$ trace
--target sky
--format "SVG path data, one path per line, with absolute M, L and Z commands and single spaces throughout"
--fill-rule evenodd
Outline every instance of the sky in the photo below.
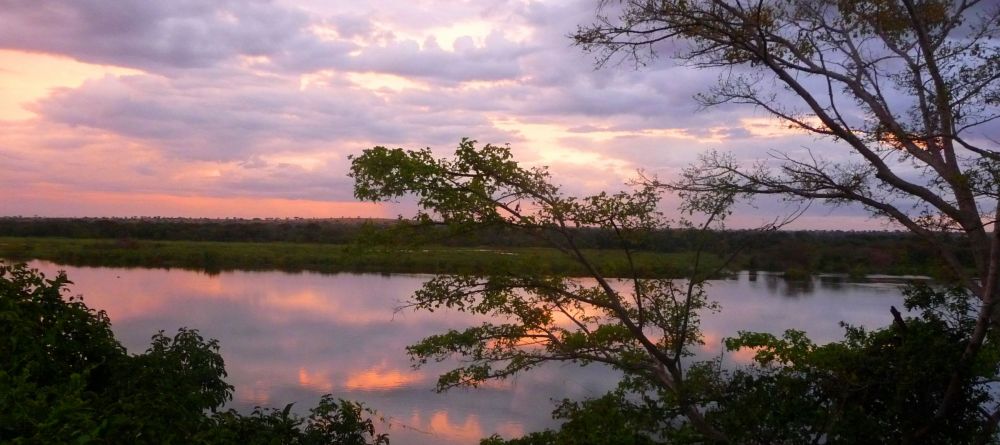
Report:
M 348 156 L 376 145 L 411 148 L 431 147 L 437 154 L 448 155 L 463 137 L 510 146 L 520 163 L 549 167 L 556 181 L 574 196 L 621 188 L 640 171 L 669 179 L 707 150 L 733 151 L 740 159 L 752 159 L 776 148 L 791 151 L 830 144 L 793 131 L 751 107 L 727 106 L 701 110 L 692 96 L 716 82 L 717 73 L 680 66 L 665 57 L 638 68 L 629 62 L 596 67 L 595 56 L 573 46 L 568 34 L 595 18 L 597 0 L 354 1 L 290 0 L 0 0 L 0 188 L 0 216 L 340 217 L 391 217 L 407 212 L 406 206 L 359 203 L 353 199 Z M 794 227 L 845 229 L 887 228 L 858 209 L 814 207 Z M 735 219 L 750 227 L 791 207 L 771 202 L 741 209 Z M 677 204 L 668 196 L 665 208 Z

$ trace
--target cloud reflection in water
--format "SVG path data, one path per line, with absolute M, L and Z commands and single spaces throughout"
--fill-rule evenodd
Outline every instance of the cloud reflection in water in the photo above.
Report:
M 394 310 L 429 277 L 409 275 L 285 273 L 279 272 L 227 272 L 211 276 L 192 271 L 153 269 L 79 268 L 36 262 L 31 265 L 49 274 L 64 268 L 70 277 L 74 294 L 84 294 L 87 305 L 108 311 L 117 335 L 131 352 L 148 348 L 150 335 L 160 329 L 170 332 L 185 326 L 199 329 L 205 337 L 219 339 L 231 383 L 236 387 L 233 405 L 244 409 L 257 405 L 280 407 L 292 402 L 302 412 L 315 404 L 322 393 L 366 403 L 387 419 L 394 444 L 471 444 L 496 432 L 508 437 L 553 426 L 550 414 L 555 399 L 599 396 L 616 383 L 613 372 L 601 366 L 546 365 L 504 382 L 490 383 L 478 389 L 459 389 L 440 394 L 432 392 L 436 376 L 450 367 L 450 363 L 428 365 L 420 370 L 412 369 L 404 347 L 427 335 L 480 323 L 484 318 L 440 311 L 433 313 Z M 723 305 L 721 313 L 704 315 L 702 325 L 705 342 L 699 354 L 707 357 L 720 353 L 722 339 L 744 329 L 778 333 L 788 328 L 804 329 L 818 342 L 841 338 L 840 320 L 871 327 L 889 323 L 888 306 L 901 303 L 898 287 L 875 286 L 817 280 L 805 286 L 791 285 L 774 276 L 750 277 L 745 274 L 736 279 L 715 281 L 708 292 Z M 726 354 L 729 363 L 744 363 L 752 354 L 750 350 Z

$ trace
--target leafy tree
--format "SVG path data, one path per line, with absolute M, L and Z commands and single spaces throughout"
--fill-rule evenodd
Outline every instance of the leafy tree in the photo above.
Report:
M 334 398 L 328 394 L 322 397 L 318 405 L 311 409 L 308 417 L 302 418 L 291 412 L 292 404 L 286 405 L 283 410 L 257 408 L 249 415 L 242 415 L 233 410 L 216 414 L 212 419 L 212 426 L 198 437 L 198 441 L 204 443 L 260 445 L 282 444 L 307 445 L 389 445 L 388 434 L 376 433 L 375 424 L 372 418 L 375 412 L 359 403 Z
M 643 63 L 671 40 L 678 59 L 697 68 L 720 69 L 723 74 L 715 88 L 697 97 L 707 106 L 732 103 L 753 105 L 801 130 L 831 141 L 836 152 L 774 153 L 773 159 L 742 166 L 731 154 L 710 152 L 673 183 L 650 178 L 635 192 L 576 199 L 562 195 L 542 170 L 520 169 L 503 147 L 461 144 L 453 160 L 436 159 L 426 150 L 409 152 L 375 147 L 353 161 L 357 197 L 380 201 L 413 192 L 418 198 L 426 221 L 433 216 L 451 224 L 503 224 L 544 238 L 586 266 L 594 285 L 557 277 L 453 277 L 434 280 L 414 296 L 414 306 L 430 310 L 443 306 L 490 315 L 504 321 L 429 338 L 410 349 L 418 361 L 458 353 L 470 362 L 442 378 L 441 387 L 501 378 L 551 360 L 609 363 L 627 373 L 622 390 L 662 413 L 667 423 L 648 438 L 681 442 L 817 443 L 896 442 L 945 443 L 993 440 L 1000 411 L 986 384 L 997 377 L 995 326 L 1000 320 L 1000 237 L 996 229 L 1000 194 L 1000 153 L 984 131 L 1000 117 L 1000 8 L 979 0 L 624 0 L 600 2 L 603 11 L 594 24 L 579 28 L 574 41 L 599 54 L 602 64 L 619 56 Z M 627 257 L 636 238 L 662 222 L 654 208 L 658 190 L 678 191 L 685 199 L 685 210 L 707 213 L 709 222 L 723 216 L 732 200 L 767 195 L 838 205 L 854 202 L 903 227 L 932 247 L 961 291 L 955 293 L 946 318 L 931 310 L 944 296 L 910 299 L 925 312 L 909 321 L 896 314 L 892 326 L 871 333 L 850 327 L 844 341 L 819 347 L 794 330 L 781 339 L 747 332 L 728 346 L 759 348 L 757 365 L 748 371 L 729 372 L 710 362 L 683 365 L 686 350 L 697 340 L 697 310 L 711 307 L 698 288 L 705 275 L 693 274 L 686 291 L 672 282 L 635 279 L 617 288 L 581 253 L 567 227 L 598 226 L 616 230 Z M 961 260 L 961 251 L 970 252 L 971 268 Z
M 478 385 L 490 379 L 502 379 L 549 362 L 604 363 L 626 374 L 616 391 L 603 397 L 581 402 L 564 402 L 555 414 L 566 421 L 562 430 L 537 433 L 507 442 L 492 436 L 484 444 L 683 443 L 856 443 L 860 442 L 945 443 L 993 440 L 994 432 L 987 410 L 998 402 L 988 387 L 997 374 L 997 342 L 991 330 L 971 361 L 964 362 L 966 345 L 976 340 L 980 317 L 965 287 L 947 293 L 926 289 L 912 291 L 907 304 L 923 313 L 908 320 L 897 314 L 891 327 L 870 332 L 848 326 L 845 341 L 818 347 L 797 330 L 778 338 L 768 334 L 744 333 L 726 343 L 729 349 L 751 348 L 757 351 L 756 364 L 746 369 L 723 370 L 720 360 L 694 361 L 690 348 L 702 342 L 698 328 L 700 313 L 717 309 L 705 296 L 703 285 L 712 272 L 702 270 L 697 255 L 687 280 L 644 279 L 636 276 L 610 280 L 576 245 L 576 226 L 603 227 L 616 233 L 624 262 L 636 254 L 636 240 L 667 223 L 656 210 L 659 194 L 655 184 L 643 184 L 633 191 L 578 198 L 564 195 L 542 168 L 521 168 L 512 158 L 508 148 L 463 140 L 452 158 L 435 158 L 428 149 L 412 151 L 374 147 L 352 160 L 357 197 L 379 201 L 414 194 L 421 207 L 416 220 L 460 226 L 506 226 L 540 238 L 579 262 L 589 272 L 586 279 L 537 274 L 478 276 L 440 276 L 429 281 L 413 295 L 409 306 L 419 310 L 450 309 L 488 316 L 489 322 L 428 337 L 407 349 L 417 364 L 459 356 L 461 365 L 439 377 L 438 389 Z M 683 209 L 688 213 L 704 212 L 703 231 L 725 220 L 733 194 L 691 194 Z M 949 399 L 949 409 L 938 415 L 941 400 Z
M 952 408 L 946 416 L 930 423 L 941 400 L 951 388 L 948 373 L 962 354 L 962 347 L 969 339 L 975 323 L 975 315 L 966 290 L 958 288 L 947 290 L 918 286 L 906 290 L 906 307 L 919 312 L 921 316 L 905 319 L 898 317 L 891 326 L 869 332 L 861 328 L 848 326 L 844 341 L 816 346 L 799 331 L 787 331 L 780 339 L 770 334 L 744 333 L 726 342 L 730 349 L 750 347 L 756 350 L 756 366 L 745 370 L 719 371 L 725 375 L 713 414 L 729 433 L 735 443 L 994 443 L 995 431 L 982 421 L 984 407 L 993 406 L 998 401 L 989 386 L 996 372 L 997 337 L 994 333 L 967 373 L 963 374 Z
M 291 404 L 281 411 L 258 409 L 248 416 L 235 411 L 217 412 L 231 397 L 233 387 L 224 381 L 226 374 L 217 341 L 203 339 L 196 330 L 182 329 L 172 337 L 160 332 L 153 336 L 150 348 L 143 354 L 129 355 L 113 335 L 107 314 L 88 308 L 79 297 L 64 298 L 65 286 L 70 283 L 64 273 L 51 280 L 26 266 L 0 264 L 0 364 L 0 442 L 20 444 L 101 443 L 161 444 L 193 443 L 388 445 L 385 434 L 376 434 L 371 411 L 359 404 L 325 396 L 305 420 L 290 412 Z
M 684 360 L 692 355 L 690 347 L 701 343 L 698 313 L 717 309 L 704 295 L 703 282 L 714 273 L 701 269 L 701 251 L 697 250 L 688 280 L 641 279 L 632 265 L 638 242 L 648 234 L 665 226 L 666 222 L 656 208 L 660 195 L 648 184 L 633 191 L 576 198 L 563 194 L 543 168 L 521 168 L 512 158 L 508 147 L 491 145 L 477 147 L 474 141 L 462 140 L 453 159 L 436 159 L 429 150 L 410 151 L 375 147 L 353 159 L 351 174 L 356 180 L 355 194 L 360 199 L 383 200 L 415 194 L 422 209 L 415 218 L 420 221 L 440 220 L 452 226 L 504 226 L 538 237 L 580 263 L 589 280 L 539 274 L 476 276 L 439 276 L 427 282 L 412 298 L 411 307 L 430 311 L 445 308 L 488 316 L 493 321 L 461 331 L 454 330 L 427 338 L 407 349 L 418 364 L 459 355 L 465 359 L 465 364 L 439 377 L 438 389 L 477 385 L 489 379 L 502 379 L 548 362 L 604 363 L 630 375 L 626 382 L 634 388 L 656 388 L 673 417 L 684 416 L 685 422 L 672 425 L 677 432 L 693 429 L 711 440 L 725 440 L 724 434 L 704 418 L 698 386 L 691 386 Z M 627 281 L 611 280 L 577 245 L 578 227 L 598 227 L 614 232 L 623 260 L 633 272 Z M 708 214 L 699 230 L 706 230 L 724 220 L 732 197 L 690 200 L 685 210 Z

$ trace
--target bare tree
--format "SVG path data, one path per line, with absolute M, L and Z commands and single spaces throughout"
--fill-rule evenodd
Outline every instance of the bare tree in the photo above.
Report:
M 694 67 L 719 70 L 722 74 L 716 86 L 697 98 L 706 106 L 732 103 L 753 105 L 803 131 L 836 141 L 839 152 L 812 150 L 808 157 L 776 152 L 770 161 L 743 165 L 730 154 L 709 152 L 675 181 L 656 185 L 694 195 L 724 192 L 746 196 L 773 195 L 838 204 L 859 203 L 874 213 L 903 226 L 933 245 L 955 278 L 978 299 L 978 314 L 972 334 L 955 366 L 949 389 L 940 400 L 935 419 L 946 416 L 965 372 L 1000 319 L 997 303 L 1000 245 L 997 229 L 1000 165 L 997 137 L 1000 99 L 1000 6 L 982 0 L 735 0 L 602 0 L 595 23 L 579 28 L 573 37 L 578 45 L 597 54 L 600 63 L 625 59 L 642 63 L 664 52 Z M 971 261 L 964 261 L 961 252 L 971 252 Z M 987 417 L 995 425 L 999 410 Z

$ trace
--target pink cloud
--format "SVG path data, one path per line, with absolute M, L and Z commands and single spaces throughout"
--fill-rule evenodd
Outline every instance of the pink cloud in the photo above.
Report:
M 511 1 L 458 2 L 445 8 L 423 2 L 230 1 L 165 3 L 125 0 L 120 4 L 55 0 L 45 9 L 24 1 L 0 11 L 0 61 L 0 177 L 0 215 L 264 217 L 394 216 L 390 208 L 352 202 L 347 157 L 373 145 L 428 147 L 444 155 L 464 136 L 492 143 L 512 143 L 520 160 L 549 165 L 556 181 L 572 196 L 619 188 L 640 168 L 667 176 L 677 172 L 706 148 L 734 151 L 740 160 L 754 160 L 772 149 L 793 151 L 804 146 L 818 147 L 834 161 L 844 161 L 846 150 L 785 131 L 746 108 L 728 107 L 698 113 L 691 96 L 715 83 L 716 73 L 679 66 L 665 57 L 637 71 L 619 67 L 591 70 L 592 56 L 572 47 L 567 35 L 594 16 L 592 0 L 552 3 Z M 800 228 L 868 228 L 873 225 L 861 211 L 840 209 L 836 220 L 824 215 L 801 220 Z M 777 208 L 764 206 L 733 218 L 747 228 L 773 216 Z

